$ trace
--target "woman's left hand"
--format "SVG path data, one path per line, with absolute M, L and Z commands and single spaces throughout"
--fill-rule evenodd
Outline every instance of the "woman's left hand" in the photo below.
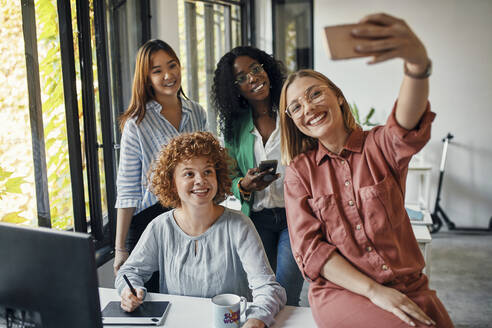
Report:
M 418 37 L 414 33 L 404 20 L 382 13 L 365 16 L 359 23 L 367 23 L 372 24 L 356 28 L 351 32 L 355 37 L 366 38 L 362 43 L 356 46 L 357 52 L 364 52 L 373 55 L 373 59 L 368 63 L 371 64 L 377 63 L 395 58 L 402 58 L 408 63 L 425 69 L 429 61 L 425 47 Z M 367 38 L 375 38 L 367 43 Z
M 258 319 L 252 318 L 250 319 L 248 319 L 244 325 L 243 324 L 242 328 L 264 328 L 265 326 L 264 322 Z

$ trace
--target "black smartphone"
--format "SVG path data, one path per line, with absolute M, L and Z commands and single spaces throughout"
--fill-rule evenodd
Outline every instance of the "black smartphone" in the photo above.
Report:
M 261 161 L 258 167 L 260 172 L 263 172 L 268 170 L 273 169 L 272 171 L 267 174 L 266 173 L 263 177 L 263 181 L 268 182 L 269 182 L 275 179 L 276 172 L 278 161 L 276 160 L 264 160 L 266 161 Z

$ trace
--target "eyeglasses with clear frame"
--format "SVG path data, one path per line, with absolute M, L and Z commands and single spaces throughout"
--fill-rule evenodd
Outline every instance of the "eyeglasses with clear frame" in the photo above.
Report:
M 328 93 L 329 85 L 314 85 L 305 90 L 304 94 L 291 102 L 286 108 L 286 113 L 291 119 L 295 120 L 301 117 L 304 111 L 304 107 L 309 104 L 317 105 L 325 101 L 326 97 Z
M 244 74 L 238 74 L 240 75 L 236 76 L 236 79 L 234 83 L 240 85 L 240 84 L 244 84 L 247 80 L 249 75 L 256 76 L 260 75 L 263 71 L 264 73 L 263 64 L 255 64 L 248 73 Z

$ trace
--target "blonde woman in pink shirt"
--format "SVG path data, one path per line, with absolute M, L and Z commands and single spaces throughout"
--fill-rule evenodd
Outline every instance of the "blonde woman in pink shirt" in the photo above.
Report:
M 305 278 L 310 281 L 309 300 L 318 327 L 423 327 L 428 326 L 453 327 L 447 312 L 434 291 L 429 289 L 427 277 L 421 272 L 425 263 L 414 236 L 404 205 L 405 183 L 409 161 L 429 140 L 434 113 L 430 111 L 428 96 L 431 63 L 423 44 L 404 21 L 384 14 L 366 16 L 361 22 L 374 23 L 374 26 L 353 31 L 354 35 L 361 37 L 380 38 L 356 49 L 374 55 L 372 64 L 395 58 L 404 59 L 404 75 L 398 99 L 386 124 L 364 132 L 355 122 L 342 91 L 322 74 L 311 70 L 302 70 L 290 75 L 283 87 L 280 103 L 282 161 L 288 166 L 285 173 L 285 204 L 293 254 Z

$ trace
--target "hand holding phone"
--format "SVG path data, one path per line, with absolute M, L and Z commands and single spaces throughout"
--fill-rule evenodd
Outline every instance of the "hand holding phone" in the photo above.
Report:
M 424 69 L 429 71 L 430 65 L 426 50 L 424 45 L 407 24 L 404 20 L 382 13 L 365 16 L 358 24 L 352 24 L 332 26 L 325 27 L 325 44 L 331 59 L 335 60 L 370 56 L 373 59 L 367 64 L 373 64 L 397 58 L 403 59 L 406 63 L 405 65 L 410 64 L 414 75 L 419 75 Z
M 247 173 L 246 173 L 241 182 L 241 188 L 246 191 L 250 192 L 254 192 L 263 190 L 268 187 L 271 183 L 279 177 L 279 174 L 276 174 L 277 160 L 266 160 L 268 161 L 263 161 L 255 168 L 248 169 Z
M 278 160 L 266 160 L 261 162 L 260 163 L 258 167 L 259 171 L 260 172 L 269 171 L 268 173 L 263 176 L 263 181 L 268 182 L 273 181 L 276 177 L 276 169 L 278 164 Z
M 373 24 L 365 23 L 359 23 L 357 24 L 351 24 L 328 26 L 324 27 L 325 37 L 325 43 L 326 49 L 332 60 L 337 60 L 372 56 L 372 53 L 362 53 L 355 50 L 356 45 L 371 42 L 374 38 L 365 38 L 367 39 L 356 38 L 352 33 L 353 30 L 357 28 L 364 28 Z

